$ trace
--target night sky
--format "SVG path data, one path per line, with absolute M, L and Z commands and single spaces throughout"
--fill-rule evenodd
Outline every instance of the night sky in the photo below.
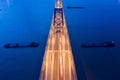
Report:
M 63 2 L 64 12 L 67 24 L 68 31 L 74 58 L 74 60 L 76 68 L 78 80 L 120 80 L 120 0 L 63 0 Z M 42 61 L 48 36 L 55 5 L 55 0 L 0 0 L 0 80 L 38 80 L 42 63 Z M 26 48 L 6 49 L 2 46 L 7 43 L 14 43 L 18 42 L 25 43 L 33 42 L 34 41 L 38 41 L 41 45 L 37 48 Z M 117 47 L 113 48 L 82 48 L 79 46 L 83 43 L 96 42 L 105 42 L 108 41 L 114 41 Z M 67 9 L 67 6 L 74 6 L 85 7 L 81 9 L 76 8 L 68 9 Z

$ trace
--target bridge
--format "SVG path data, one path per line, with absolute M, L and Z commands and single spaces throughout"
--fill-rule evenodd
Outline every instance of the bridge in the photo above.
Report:
M 73 59 L 71 47 L 70 43 L 67 29 L 66 24 L 65 18 L 63 10 L 62 2 L 61 0 L 57 0 L 56 2 L 53 16 L 50 30 L 47 43 L 44 56 L 42 66 L 40 73 L 40 75 L 39 80 L 77 80 L 77 76 L 75 67 L 74 63 L 74 59 Z

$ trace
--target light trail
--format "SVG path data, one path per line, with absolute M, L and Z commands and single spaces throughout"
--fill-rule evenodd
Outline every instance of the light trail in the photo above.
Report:
M 67 30 L 66 23 L 62 7 L 62 3 L 61 0 L 57 0 L 55 7 L 54 15 L 53 15 L 51 27 L 49 34 L 47 43 L 45 52 L 43 60 L 43 62 L 40 74 L 39 80 L 77 80 L 77 76 L 75 67 L 74 62 L 73 55 L 72 57 L 72 52 L 71 48 L 68 34 Z

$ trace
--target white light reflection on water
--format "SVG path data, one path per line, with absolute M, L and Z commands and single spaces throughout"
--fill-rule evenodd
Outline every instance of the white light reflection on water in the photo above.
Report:
M 8 8 L 9 6 L 10 8 L 10 0 L 6 0 Z
M 118 0 L 118 3 L 120 3 L 120 0 Z

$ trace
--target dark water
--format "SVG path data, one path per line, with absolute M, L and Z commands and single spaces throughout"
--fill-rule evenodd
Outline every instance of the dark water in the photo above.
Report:
M 67 23 L 68 30 L 72 48 L 78 77 L 78 80 L 120 80 L 120 1 L 118 0 L 68 0 L 63 0 L 64 10 Z M 40 70 L 41 66 L 47 39 L 51 23 L 51 21 L 53 13 L 55 0 L 9 0 L 9 3 L 6 2 L 6 0 L 1 0 L 0 3 L 0 80 L 38 80 Z M 39 41 L 40 45 L 38 48 L 34 48 L 14 49 L 7 49 L 3 48 L 4 43 L 12 42 L 21 42 L 26 43 L 32 41 Z M 106 41 L 115 41 L 117 47 L 113 48 L 100 48 L 84 49 L 80 47 L 80 44 L 86 42 L 103 42 Z M 83 9 L 69 9 L 65 8 L 68 6 L 79 6 L 86 7 Z

